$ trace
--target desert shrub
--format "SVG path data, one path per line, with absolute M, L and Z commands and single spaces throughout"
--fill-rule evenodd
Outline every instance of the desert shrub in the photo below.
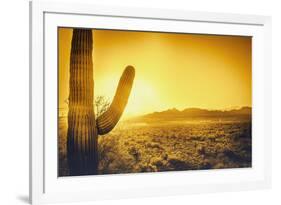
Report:
M 229 160 L 236 162 L 238 162 L 242 161 L 242 160 L 241 156 L 240 156 L 233 151 L 231 150 L 225 150 L 224 153 L 225 156 L 229 158 Z
M 203 155 L 207 154 L 206 153 L 205 147 L 201 145 L 200 144 L 197 148 L 197 150 L 198 154 Z
M 103 173 L 109 173 L 111 163 L 113 163 L 117 154 L 117 144 L 118 142 L 116 138 L 99 138 L 98 146 L 99 154 L 98 152 L 99 160 L 99 171 Z
M 161 149 L 163 149 L 159 143 L 156 143 L 150 142 L 146 144 L 147 149 L 148 148 L 152 148 L 153 149 L 154 148 L 163 150 Z
M 165 160 L 161 157 L 153 157 L 152 159 L 151 157 L 150 163 L 158 168 L 163 168 L 163 166 L 167 163 L 166 160 Z
M 186 162 L 182 159 L 180 159 L 172 156 L 168 158 L 168 162 L 170 165 L 171 166 L 176 170 L 187 170 L 192 169 L 192 166 L 187 162 Z
M 139 150 L 135 147 L 130 147 L 128 151 L 129 154 L 133 156 L 133 157 L 136 162 L 140 160 L 141 155 Z

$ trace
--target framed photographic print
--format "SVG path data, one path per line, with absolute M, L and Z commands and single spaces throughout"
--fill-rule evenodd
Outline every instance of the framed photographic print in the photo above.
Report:
M 30 200 L 32 204 L 137 197 L 244 190 L 270 187 L 271 181 L 271 17 L 248 15 L 224 14 L 153 9 L 117 8 L 71 3 L 39 2 L 30 2 Z

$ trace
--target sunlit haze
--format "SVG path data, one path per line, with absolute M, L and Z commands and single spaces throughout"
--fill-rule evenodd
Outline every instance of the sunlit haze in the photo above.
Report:
M 251 106 L 251 54 L 251 37 L 231 36 L 202 35 L 180 34 L 149 32 L 139 32 L 104 30 L 93 30 L 93 38 L 94 96 L 104 96 L 112 101 L 119 80 L 124 68 L 128 65 L 134 66 L 136 71 L 135 80 L 127 106 L 124 111 L 123 118 L 140 115 L 157 111 L 161 111 L 172 108 L 176 108 L 180 110 L 191 107 L 211 109 L 227 109 L 236 107 Z M 59 33 L 59 109 L 67 111 L 68 106 L 66 102 L 69 92 L 69 65 L 72 33 L 72 29 L 60 28 Z

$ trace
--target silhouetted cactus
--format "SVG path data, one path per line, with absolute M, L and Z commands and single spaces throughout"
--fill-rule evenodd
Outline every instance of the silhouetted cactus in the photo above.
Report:
M 92 56 L 93 43 L 92 36 L 92 31 L 87 29 L 74 29 L 71 44 L 70 66 L 69 95 L 68 127 L 67 138 L 67 155 L 70 175 L 83 175 L 96 174 L 98 167 L 98 135 L 106 134 L 112 130 L 119 120 L 127 103 L 128 98 L 131 90 L 135 74 L 135 69 L 131 66 L 127 66 L 122 75 L 119 82 L 115 96 L 108 110 L 96 119 L 95 118 L 94 107 L 93 103 L 94 93 L 93 67 Z

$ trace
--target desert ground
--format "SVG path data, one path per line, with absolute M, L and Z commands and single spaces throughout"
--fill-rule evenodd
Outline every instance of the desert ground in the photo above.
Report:
M 103 136 L 99 136 L 98 142 L 99 154 L 99 174 L 135 173 L 142 172 L 176 171 L 183 170 L 192 170 L 251 167 L 252 157 L 251 121 L 246 119 L 203 119 L 198 119 L 182 120 L 170 121 L 165 120 L 161 121 L 157 120 L 140 122 L 122 121 L 108 134 Z M 66 151 L 67 117 L 59 117 L 59 176 L 69 176 L 67 164 Z

